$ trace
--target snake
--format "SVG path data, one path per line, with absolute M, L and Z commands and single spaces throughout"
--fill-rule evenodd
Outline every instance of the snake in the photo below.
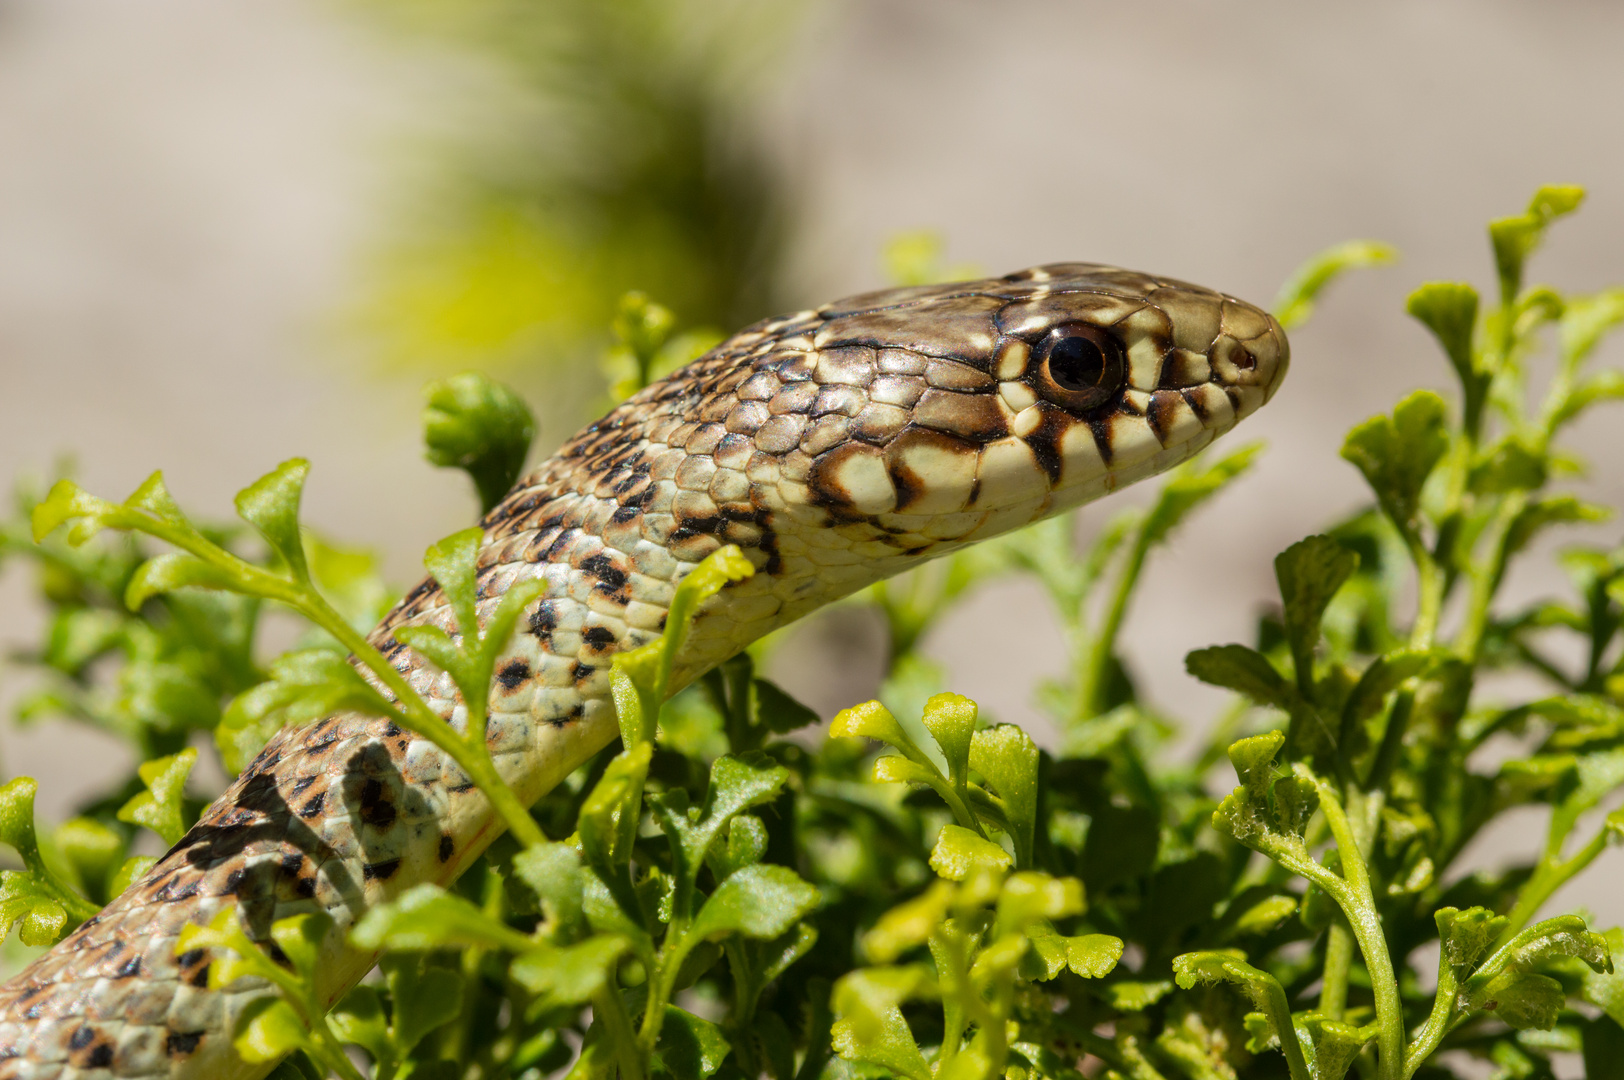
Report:
M 1073 508 L 1187 460 L 1271 398 L 1289 366 L 1283 327 L 1263 309 L 1199 285 L 1098 264 L 1060 262 L 995 278 L 870 292 L 754 324 L 613 408 L 524 477 L 483 519 L 476 578 L 482 624 L 515 581 L 546 580 L 494 669 L 485 738 L 498 772 L 528 806 L 618 737 L 609 678 L 611 657 L 660 637 L 676 585 L 714 550 L 736 544 L 757 571 L 703 603 L 672 669 L 673 690 L 808 612 L 938 556 Z M 365 913 L 423 882 L 450 885 L 503 830 L 489 800 L 440 749 L 384 718 L 346 712 L 278 732 L 182 838 L 126 891 L 0 988 L 0 1077 L 4 1080 L 255 1080 L 273 1066 L 241 1061 L 231 1039 L 246 1006 L 274 990 L 251 977 L 209 989 L 210 950 L 176 951 L 179 932 L 233 905 L 249 936 L 264 942 L 274 920 L 321 910 L 333 917 L 315 972 L 321 1001 L 335 1003 L 378 959 L 350 944 L 348 932 Z M 439 716 L 461 731 L 470 720 L 450 676 L 394 638 L 404 625 L 457 630 L 448 600 L 430 577 L 406 594 L 369 637 Z

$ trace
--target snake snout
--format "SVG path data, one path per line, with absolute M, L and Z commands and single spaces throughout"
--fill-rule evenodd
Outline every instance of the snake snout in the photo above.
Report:
M 1209 350 L 1212 380 L 1228 392 L 1234 403 L 1237 419 L 1253 412 L 1271 398 L 1283 380 L 1289 365 L 1289 343 L 1283 328 L 1271 314 L 1244 302 L 1224 297 L 1222 329 Z

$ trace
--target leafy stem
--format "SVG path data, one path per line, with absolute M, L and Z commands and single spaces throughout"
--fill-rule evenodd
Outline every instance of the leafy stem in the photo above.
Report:
M 1379 1051 L 1378 1076 L 1383 1080 L 1398 1080 L 1402 1076 L 1405 1032 L 1399 988 L 1370 882 L 1368 868 L 1353 829 L 1334 788 L 1299 764 L 1293 769 L 1296 776 L 1312 783 L 1320 796 L 1320 807 L 1340 852 L 1341 877 L 1326 872 L 1318 882 L 1339 904 L 1364 958 L 1375 1001 Z

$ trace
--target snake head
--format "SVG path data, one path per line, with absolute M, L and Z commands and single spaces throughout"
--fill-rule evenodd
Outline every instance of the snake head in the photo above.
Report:
M 839 518 L 863 518 L 895 537 L 918 536 L 921 547 L 981 539 L 1079 505 L 1189 458 L 1270 399 L 1288 369 L 1289 347 L 1280 323 L 1253 305 L 1199 286 L 1095 264 L 1067 263 L 1040 267 L 995 279 L 867 294 L 820 308 L 813 379 L 861 389 L 864 399 L 838 419 L 845 437 L 818 449 L 807 475 L 812 500 Z

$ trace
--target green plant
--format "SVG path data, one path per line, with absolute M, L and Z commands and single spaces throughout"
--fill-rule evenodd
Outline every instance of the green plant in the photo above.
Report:
M 1510 610 L 1495 602 L 1509 566 L 1549 527 L 1598 521 L 1607 513 L 1548 487 L 1577 466 L 1556 439 L 1586 408 L 1624 395 L 1624 373 L 1586 367 L 1603 335 L 1624 320 L 1624 288 L 1577 296 L 1523 284 L 1523 266 L 1552 221 L 1578 207 L 1578 189 L 1542 188 L 1525 213 L 1490 225 L 1500 293 L 1489 306 L 1464 284 L 1423 284 L 1408 307 L 1436 336 L 1460 385 L 1458 405 L 1423 390 L 1351 431 L 1341 452 L 1371 486 L 1372 506 L 1278 556 L 1279 604 L 1262 616 L 1256 641 L 1190 653 L 1189 672 L 1239 695 L 1184 763 L 1161 751 L 1173 728 L 1133 679 L 1115 644 L 1143 569 L 1174 529 L 1249 467 L 1254 446 L 1180 468 L 1149 505 L 1114 514 L 1077 559 L 1077 526 L 1062 519 L 977 547 L 871 590 L 892 649 L 883 698 L 842 711 L 823 740 L 781 738 L 816 719 L 760 672 L 760 649 L 733 659 L 667 701 L 670 662 L 696 603 L 751 569 L 726 548 L 684 581 L 661 640 L 615 659 L 612 679 L 623 739 L 531 811 L 504 804 L 510 832 L 451 889 L 423 886 L 368 914 L 354 932 L 358 946 L 384 950 L 384 974 L 322 1016 L 308 974 L 320 921 L 290 920 L 272 929 L 287 965 L 273 964 L 228 916 L 186 938 L 236 955 L 209 977 L 260 974 L 283 990 L 245 1017 L 238 1046 L 292 1076 L 459 1077 L 616 1076 L 1068 1080 L 1102 1074 L 1131 1080 L 1475 1076 L 1473 1057 L 1508 1079 L 1552 1076 L 1557 1054 L 1579 1054 L 1590 1077 L 1616 1076 L 1624 1047 L 1624 983 L 1611 966 L 1624 930 L 1594 931 L 1576 914 L 1541 919 L 1546 903 L 1624 832 L 1613 798 L 1624 778 L 1624 551 L 1579 546 L 1560 553 L 1573 595 Z M 190 733 L 212 731 L 229 769 L 239 768 L 274 726 L 346 704 L 421 723 L 414 697 L 384 701 L 342 661 L 347 649 L 384 679 L 356 641 L 384 594 L 361 560 L 299 533 L 295 514 L 302 466 L 289 464 L 243 492 L 238 509 L 263 540 L 189 523 L 154 481 L 120 505 L 62 486 L 32 509 L 40 547 L 8 524 L 1 555 L 36 559 L 54 618 L 30 665 L 47 677 L 23 715 L 66 714 L 125 735 L 145 762 L 138 776 L 48 834 L 34 829 L 31 780 L 0 788 L 0 835 L 25 865 L 0 877 L 0 913 L 32 945 L 55 940 L 140 869 L 125 853 L 136 824 L 171 838 L 198 808 L 185 794 Z M 1052 599 L 1072 663 L 1040 696 L 1063 732 L 1047 750 L 1011 724 L 987 724 L 918 651 L 923 635 L 962 595 L 1000 573 L 1033 576 Z M 466 468 L 488 503 L 523 456 L 511 397 L 471 381 L 435 392 L 430 428 L 443 461 Z M 634 297 L 622 307 L 616 377 L 635 387 L 683 354 L 668 314 Z M 520 600 L 510 598 L 475 643 L 408 634 L 477 703 Z M 1546 806 L 1544 849 L 1500 870 L 1463 872 L 1461 854 L 1503 812 Z M 1365 243 L 1337 248 L 1305 267 L 1275 303 L 1283 320 L 1300 320 L 1340 271 L 1390 257 Z M 298 652 L 264 662 L 254 634 L 266 598 L 305 614 L 314 628 Z M 471 537 L 464 532 L 430 549 L 429 567 L 469 626 Z M 441 741 L 501 804 L 476 734 L 441 727 Z M 1501 671 L 1535 675 L 1550 693 L 1496 702 L 1478 683 Z M 1530 370 L 1547 337 L 1557 353 L 1541 398 L 1530 401 Z M 1239 782 L 1227 796 L 1211 790 L 1214 771 L 1232 768 Z M 1481 751 L 1495 739 L 1516 749 L 1492 768 Z M 163 538 L 182 552 L 152 558 L 143 535 Z

